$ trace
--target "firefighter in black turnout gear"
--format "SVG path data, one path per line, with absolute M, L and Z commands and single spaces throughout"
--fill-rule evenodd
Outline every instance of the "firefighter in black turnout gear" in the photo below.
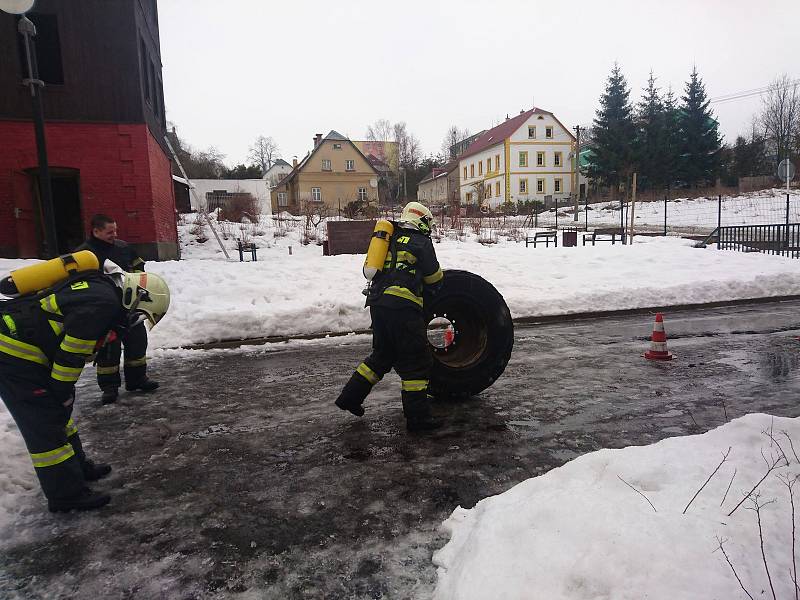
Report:
M 423 316 L 424 296 L 435 293 L 441 284 L 443 277 L 430 236 L 433 218 L 429 209 L 417 202 L 410 202 L 404 209 L 391 237 L 383 269 L 372 282 L 367 300 L 371 315 L 373 332 L 372 353 L 358 367 L 335 402 L 338 407 L 357 416 L 365 414 L 362 404 L 374 385 L 393 367 L 402 380 L 402 403 L 408 431 L 436 430 L 443 422 L 431 416 L 427 390 L 433 360 L 427 338 L 427 325 Z
M 121 384 L 120 369 L 120 360 L 124 344 L 124 370 L 126 390 L 133 391 L 151 392 L 158 388 L 158 383 L 148 378 L 146 372 L 147 331 L 143 324 L 129 330 L 123 339 L 116 339 L 106 344 L 98 354 L 96 361 L 98 385 L 103 392 L 101 402 L 107 404 L 115 402 L 118 397 L 118 391 Z M 101 214 L 92 216 L 91 222 L 92 234 L 77 250 L 90 250 L 97 256 L 101 269 L 106 259 L 112 260 L 125 272 L 144 272 L 144 261 L 127 242 L 117 239 L 117 225 L 111 217 Z
M 157 276 L 149 275 L 149 281 L 141 281 L 142 275 L 119 272 L 115 279 L 96 270 L 73 274 L 63 282 L 41 292 L 0 301 L 0 395 L 17 425 L 28 449 L 51 512 L 96 509 L 110 502 L 110 496 L 90 490 L 87 484 L 109 474 L 112 467 L 87 460 L 72 414 L 76 385 L 85 363 L 90 361 L 111 330 L 122 332 L 148 318 L 153 325 L 162 317 L 169 303 L 169 292 L 165 282 Z

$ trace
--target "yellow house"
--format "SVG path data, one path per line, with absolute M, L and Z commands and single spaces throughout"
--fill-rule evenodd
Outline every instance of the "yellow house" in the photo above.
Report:
M 378 198 L 378 173 L 350 139 L 333 130 L 323 138 L 321 133 L 314 136 L 314 148 L 299 164 L 295 161 L 292 171 L 271 189 L 271 201 L 273 214 L 285 211 L 295 214 L 300 213 L 306 203 L 324 203 L 332 214 L 343 208 L 351 201 L 362 201 L 368 204 L 376 205 Z

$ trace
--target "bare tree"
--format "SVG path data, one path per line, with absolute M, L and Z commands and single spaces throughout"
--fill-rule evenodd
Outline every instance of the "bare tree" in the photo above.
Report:
M 278 145 L 271 136 L 267 136 L 259 135 L 250 149 L 248 157 L 253 163 L 258 164 L 261 168 L 263 173 L 266 173 L 273 164 L 276 159 L 280 158 L 280 153 Z
M 366 134 L 367 141 L 381 141 L 385 142 L 390 141 L 395 141 L 394 134 L 394 129 L 390 121 L 383 119 L 379 119 L 373 124 L 368 126 Z
M 448 160 L 452 160 L 456 158 L 456 152 L 455 145 L 459 142 L 471 136 L 468 129 L 460 129 L 455 125 L 451 125 L 448 129 L 444 139 L 442 143 L 441 152 Z
M 762 99 L 763 105 L 760 121 L 766 137 L 780 160 L 798 152 L 798 144 L 800 136 L 800 93 L 798 89 L 800 82 L 794 81 L 787 75 L 783 74 L 775 79 Z
M 399 165 L 404 168 L 415 168 L 419 163 L 422 157 L 422 152 L 419 140 L 411 133 L 408 130 L 405 122 L 398 122 L 393 126 L 394 140 L 398 146 L 398 155 Z

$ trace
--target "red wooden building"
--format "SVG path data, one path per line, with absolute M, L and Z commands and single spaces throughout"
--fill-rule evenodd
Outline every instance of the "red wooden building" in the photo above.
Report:
M 46 136 L 59 252 L 72 251 L 86 236 L 91 215 L 104 212 L 118 221 L 119 237 L 135 245 L 146 260 L 178 258 L 178 246 L 174 196 L 170 162 L 164 140 L 166 122 L 163 98 L 158 21 L 156 0 L 38 0 L 28 16 L 37 28 L 36 45 L 40 77 L 45 83 L 43 94 Z M 40 257 L 43 235 L 38 180 L 38 165 L 29 89 L 21 81 L 27 74 L 23 44 L 16 28 L 18 18 L 0 11 L 0 143 L 0 257 Z

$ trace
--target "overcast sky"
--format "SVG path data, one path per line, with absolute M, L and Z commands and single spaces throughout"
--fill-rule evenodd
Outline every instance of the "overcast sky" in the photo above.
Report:
M 637 101 L 652 69 L 660 87 L 681 92 L 695 64 L 711 98 L 764 87 L 781 73 L 800 79 L 800 0 L 637 0 L 552 1 L 472 0 L 333 1 L 301 0 L 159 0 L 161 43 L 167 118 L 178 126 L 178 133 L 198 150 L 213 146 L 225 154 L 228 165 L 245 161 L 249 147 L 258 134 L 274 137 L 284 158 L 301 157 L 310 149 L 313 135 L 334 129 L 354 139 L 363 139 L 368 125 L 381 118 L 406 122 L 426 153 L 437 152 L 451 123 L 476 132 L 534 105 L 553 112 L 567 127 L 591 123 L 612 64 L 618 61 Z M 752 117 L 760 108 L 760 96 L 712 105 L 727 141 L 748 130 Z

